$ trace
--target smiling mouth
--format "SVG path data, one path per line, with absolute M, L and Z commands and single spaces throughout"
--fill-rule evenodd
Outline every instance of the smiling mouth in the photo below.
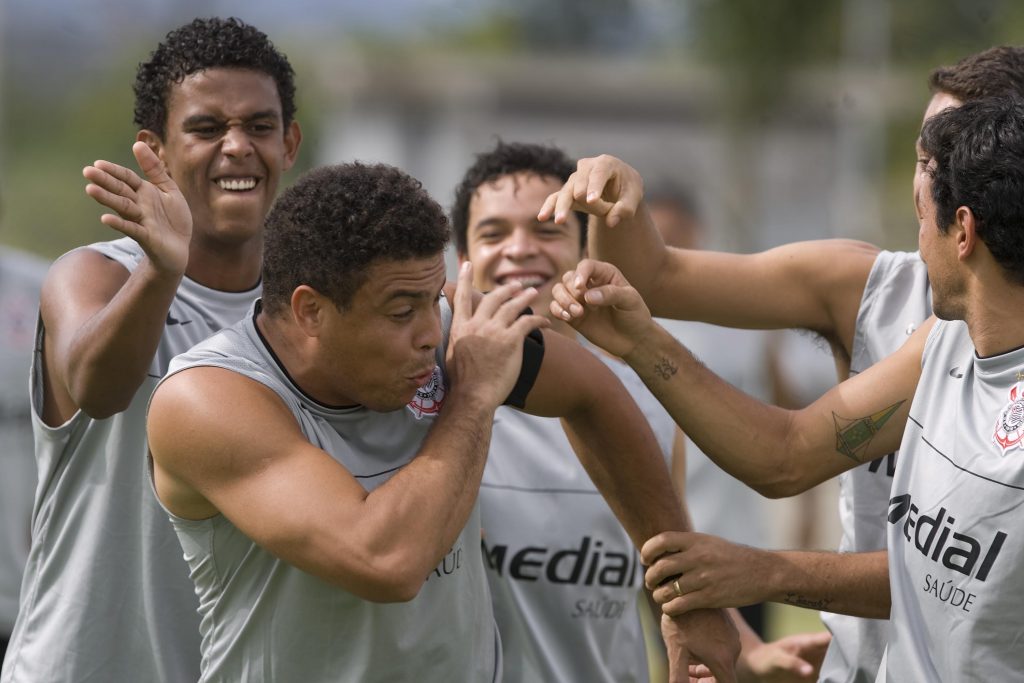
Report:
M 247 177 L 245 178 L 222 178 L 215 181 L 218 186 L 223 190 L 233 192 L 244 192 L 254 189 L 258 183 L 258 179 L 254 177 Z

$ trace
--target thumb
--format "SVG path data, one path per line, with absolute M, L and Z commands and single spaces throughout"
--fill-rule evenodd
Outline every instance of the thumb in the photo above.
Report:
M 132 151 L 140 167 L 148 181 L 165 193 L 176 191 L 177 186 L 166 171 L 166 167 L 149 145 L 141 141 L 136 141 L 132 147 Z

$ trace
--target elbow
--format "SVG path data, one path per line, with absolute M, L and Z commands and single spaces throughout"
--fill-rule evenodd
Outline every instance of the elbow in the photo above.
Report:
M 125 397 L 113 396 L 91 396 L 84 393 L 80 395 L 72 394 L 72 399 L 81 410 L 92 419 L 99 420 L 107 419 L 127 410 L 131 403 L 133 395 Z
M 354 582 L 350 577 L 339 578 L 335 583 L 350 591 L 358 597 L 373 603 L 400 603 L 409 602 L 415 599 L 425 583 L 429 570 L 422 569 L 422 563 L 396 558 L 377 557 L 364 564 L 364 569 Z
M 812 488 L 817 482 L 808 480 L 800 469 L 789 463 L 782 463 L 764 476 L 764 478 L 754 482 L 748 482 L 751 487 L 761 495 L 770 499 L 781 499 L 798 495 Z

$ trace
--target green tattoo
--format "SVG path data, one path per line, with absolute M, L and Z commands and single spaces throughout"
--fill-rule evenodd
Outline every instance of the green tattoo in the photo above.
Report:
M 884 409 L 866 417 L 858 418 L 844 418 L 832 412 L 836 433 L 836 451 L 858 462 L 863 462 L 861 454 L 868 446 L 873 438 L 906 400 L 904 399 Z

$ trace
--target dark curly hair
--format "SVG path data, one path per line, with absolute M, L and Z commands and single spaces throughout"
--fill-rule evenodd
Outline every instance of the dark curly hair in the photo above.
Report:
M 263 306 L 270 315 L 286 309 L 296 287 L 306 284 L 328 297 L 342 310 L 350 304 L 354 295 L 367 279 L 369 267 L 379 262 L 426 258 L 443 253 L 449 239 L 449 224 L 443 209 L 423 188 L 420 182 L 397 168 L 383 164 L 350 163 L 317 168 L 307 173 L 280 195 L 266 219 L 263 258 Z
M 967 206 L 975 217 L 978 235 L 1013 282 L 1024 286 L 1024 100 L 1014 97 L 999 97 L 965 102 L 962 106 L 945 110 L 924 123 L 921 134 L 921 147 L 933 162 L 927 171 L 931 177 L 931 194 L 936 206 L 936 220 L 939 230 L 946 233 L 955 220 L 957 208 Z
M 474 163 L 466 172 L 457 188 L 451 214 L 455 242 L 458 253 L 465 255 L 468 250 L 468 237 L 469 205 L 474 194 L 480 186 L 494 181 L 504 176 L 520 173 L 534 174 L 543 177 L 553 177 L 564 183 L 576 169 L 576 164 L 559 148 L 546 145 L 523 143 L 506 143 L 500 140 L 493 150 L 478 154 Z M 581 228 L 580 232 L 581 248 L 585 247 L 587 218 L 586 213 L 576 212 Z
M 929 77 L 929 86 L 932 92 L 940 92 L 949 94 L 964 102 L 987 97 L 1015 95 L 1024 97 L 1024 48 L 1009 46 L 997 46 L 963 58 L 954 65 L 939 67 L 933 70 Z
M 283 123 L 287 127 L 292 121 L 296 112 L 294 72 L 286 56 L 278 51 L 264 33 L 236 18 L 197 18 L 190 23 L 171 31 L 152 53 L 149 60 L 139 65 L 134 86 L 135 98 L 134 122 L 141 129 L 149 130 L 164 138 L 167 119 L 167 102 L 172 85 L 181 83 L 188 75 L 207 69 L 221 67 L 249 69 L 266 73 L 274 79 L 281 103 Z

